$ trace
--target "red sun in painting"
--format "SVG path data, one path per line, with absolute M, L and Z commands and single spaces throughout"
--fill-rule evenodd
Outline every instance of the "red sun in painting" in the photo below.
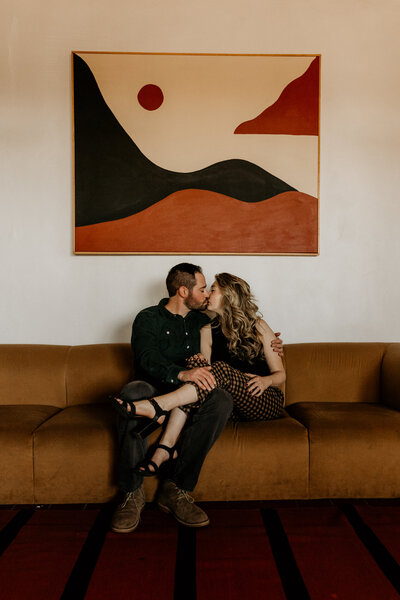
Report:
M 141 88 L 139 92 L 137 97 L 140 105 L 145 109 L 151 111 L 158 109 L 161 105 L 163 103 L 164 97 L 163 93 L 159 86 L 152 84 L 147 84 Z

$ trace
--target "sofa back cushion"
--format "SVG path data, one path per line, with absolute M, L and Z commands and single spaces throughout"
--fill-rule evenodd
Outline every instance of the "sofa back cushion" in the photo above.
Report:
M 82 346 L 30 345 L 0 345 L 0 405 L 33 404 L 56 406 L 62 408 L 66 406 L 106 401 L 108 395 L 117 393 L 124 384 L 133 379 L 132 355 L 130 344 L 98 344 Z M 287 374 L 286 389 L 286 405 L 301 402 L 378 402 L 383 354 L 390 344 L 380 343 L 312 343 L 308 344 L 293 344 L 285 346 L 285 358 Z
M 380 394 L 380 375 L 383 356 L 388 345 L 384 343 L 312 343 L 308 344 L 293 344 L 285 346 L 285 360 L 287 375 L 285 390 L 287 405 L 299 402 L 378 402 Z
M 133 363 L 131 347 L 127 344 L 118 343 L 114 344 L 100 344 L 77 346 L 73 346 L 68 356 L 66 379 L 67 399 L 67 406 L 107 401 L 108 395 L 118 393 L 123 385 L 133 379 Z
M 61 408 L 66 406 L 66 371 L 67 357 L 70 350 L 70 346 L 40 345 L 5 344 L 0 346 L 0 405 L 17 405 L 28 404 L 57 406 Z
M 400 343 L 392 343 L 389 344 L 382 363 L 382 399 L 385 404 L 400 411 Z

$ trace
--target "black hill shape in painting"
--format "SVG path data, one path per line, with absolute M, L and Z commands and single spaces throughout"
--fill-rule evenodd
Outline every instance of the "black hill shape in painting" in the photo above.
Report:
M 104 100 L 92 72 L 82 58 L 74 53 L 74 107 L 75 131 L 75 225 L 81 226 L 119 219 L 138 213 L 175 192 L 187 189 L 199 189 L 212 191 L 246 202 L 259 202 L 288 191 L 296 191 L 291 186 L 254 164 L 244 160 L 234 159 L 223 161 L 191 173 L 174 172 L 159 167 L 146 158 L 120 124 Z

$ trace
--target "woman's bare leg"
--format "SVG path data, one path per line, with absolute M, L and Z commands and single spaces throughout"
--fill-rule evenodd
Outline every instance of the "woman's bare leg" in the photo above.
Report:
M 169 447 L 175 446 L 177 442 L 181 432 L 186 422 L 187 418 L 187 414 L 178 408 L 174 408 L 170 413 L 168 422 L 166 427 L 159 442 Z
M 178 439 L 187 419 L 187 414 L 178 408 L 173 408 L 170 414 L 167 425 L 158 443 L 166 446 L 172 449 L 176 444 Z M 152 461 L 156 463 L 158 467 L 169 458 L 169 453 L 164 449 L 157 447 L 151 458 Z M 154 470 L 153 466 L 149 464 L 148 468 L 152 471 Z M 176 451 L 174 454 L 174 458 L 178 457 Z M 141 467 L 140 470 L 145 470 L 145 467 Z
M 161 396 L 155 396 L 154 399 L 163 410 L 169 411 L 177 407 L 182 406 L 196 402 L 198 397 L 196 387 L 190 384 L 185 384 L 174 391 Z M 148 400 L 143 400 L 139 401 L 135 401 L 135 405 L 136 415 L 151 418 L 154 416 L 154 408 Z M 129 403 L 126 409 L 128 413 L 132 411 Z M 158 423 L 162 423 L 165 417 L 163 417 Z M 123 404 L 122 400 L 117 399 L 120 404 Z

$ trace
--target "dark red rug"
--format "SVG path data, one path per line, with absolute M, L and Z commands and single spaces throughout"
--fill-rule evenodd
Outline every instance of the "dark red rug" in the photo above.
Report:
M 399 507 L 393 507 L 389 506 L 378 510 L 374 507 L 368 506 L 358 506 L 357 511 L 363 520 L 375 533 L 396 561 L 400 564 L 400 514 Z
M 368 600 L 399 599 L 398 595 L 390 582 L 376 563 L 372 555 L 364 545 L 340 508 L 334 506 L 325 508 L 305 507 L 301 510 L 288 508 L 277 511 L 310 598 L 325 598 L 336 599 L 347 598 Z M 400 516 L 400 511 L 397 511 L 397 520 Z
M 113 506 L 80 508 L 0 509 L 0 598 L 6 600 L 81 600 L 145 599 L 178 600 L 314 599 L 319 600 L 395 600 L 400 598 L 400 504 L 330 504 L 302 503 L 289 505 L 282 503 L 221 503 L 204 505 L 211 519 L 210 527 L 198 530 L 179 527 L 171 517 L 150 506 L 143 512 L 140 526 L 133 534 L 119 535 L 108 531 Z
M 284 599 L 285 595 L 279 574 L 265 530 L 260 510 L 254 509 L 238 509 L 216 509 L 207 511 L 211 520 L 211 526 L 197 532 L 197 597 L 201 600 L 215 599 L 234 600 L 242 600 L 248 598 L 265 598 L 268 589 L 268 598 L 275 599 Z
M 143 511 L 141 524 L 137 530 L 131 534 L 120 535 L 108 531 L 102 550 L 91 578 L 85 598 L 89 600 L 112 599 L 116 598 L 141 600 L 173 598 L 174 588 L 174 579 L 178 537 L 178 529 L 174 521 L 170 519 L 157 510 L 153 509 Z

